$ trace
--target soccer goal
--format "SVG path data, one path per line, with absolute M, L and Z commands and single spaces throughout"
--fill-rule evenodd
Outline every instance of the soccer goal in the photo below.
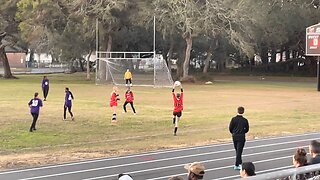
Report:
M 121 86 L 121 85 L 125 86 L 124 73 L 129 69 L 132 74 L 132 82 L 133 86 L 141 86 L 164 87 L 172 87 L 173 82 L 171 74 L 169 70 L 165 61 L 161 55 L 157 55 L 153 52 L 113 52 L 97 51 L 96 54 L 97 59 L 96 62 L 96 84 L 102 84 L 106 83 L 111 82 L 115 85 Z

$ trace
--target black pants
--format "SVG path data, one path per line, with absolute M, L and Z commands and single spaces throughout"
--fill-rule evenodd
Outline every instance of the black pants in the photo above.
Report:
M 125 79 L 126 83 L 126 84 L 130 84 L 128 83 L 132 84 L 131 78 L 129 79 Z
M 36 128 L 36 124 L 39 114 L 35 113 L 31 113 L 32 117 L 33 117 L 33 121 L 30 128 L 30 131 L 36 130 L 35 126 Z
M 66 119 L 66 111 L 68 108 L 68 111 L 71 116 L 72 117 L 73 117 L 73 113 L 71 111 L 72 106 L 66 106 L 65 104 L 64 109 L 64 119 Z
M 133 105 L 133 102 L 129 102 L 126 101 L 123 106 L 124 111 L 127 112 L 126 107 L 127 104 L 130 103 L 132 109 L 134 113 L 136 113 L 135 109 Z
M 43 89 L 43 93 L 44 99 L 46 99 L 48 95 L 49 89 L 50 88 L 45 86 Z
M 235 165 L 238 166 L 241 164 L 242 164 L 242 154 L 245 143 L 245 139 L 241 139 L 233 138 L 233 141 L 234 147 L 236 151 L 236 160 Z

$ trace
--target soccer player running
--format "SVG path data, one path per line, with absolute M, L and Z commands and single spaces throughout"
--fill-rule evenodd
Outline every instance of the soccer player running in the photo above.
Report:
M 177 129 L 178 131 L 180 117 L 182 116 L 183 104 L 183 90 L 182 85 L 180 85 L 180 89 L 181 93 L 176 93 L 175 95 L 175 89 L 176 85 L 174 85 L 172 91 L 173 99 L 174 103 L 173 118 L 173 124 L 175 125 L 174 130 L 174 136 L 178 135 L 177 134 Z
M 126 107 L 126 106 L 129 102 L 134 113 L 135 115 L 136 113 L 133 103 L 134 97 L 133 93 L 130 89 L 129 87 L 125 94 L 125 98 L 126 100 L 123 106 L 124 112 L 125 113 L 127 112 Z
M 45 77 L 44 75 L 42 82 L 42 89 L 44 97 L 44 100 L 45 102 L 48 95 L 49 89 L 49 80 L 46 75 Z
M 113 88 L 113 91 L 111 93 L 110 102 L 110 106 L 112 109 L 113 113 L 111 121 L 111 123 L 116 123 L 117 121 L 116 114 L 116 110 L 118 105 L 118 101 L 120 100 L 119 98 L 118 89 L 115 85 Z
M 126 86 L 132 86 L 132 74 L 129 69 L 127 69 L 124 75 L 124 78 Z
M 72 93 L 67 86 L 65 89 L 65 98 L 64 109 L 64 113 L 63 120 L 66 120 L 66 112 L 68 108 L 68 111 L 71 117 L 71 120 L 74 121 L 74 117 L 72 111 L 71 112 L 72 106 L 72 100 L 74 100 L 74 97 Z
M 30 128 L 29 132 L 34 132 L 32 131 L 36 130 L 36 123 L 39 116 L 40 108 L 41 107 L 43 106 L 42 100 L 38 98 L 38 93 L 37 91 L 34 95 L 34 98 L 29 101 L 28 106 L 29 104 L 31 114 L 33 118 L 33 121 Z
M 246 140 L 245 135 L 249 130 L 249 124 L 247 119 L 243 117 L 244 111 L 244 107 L 238 107 L 237 112 L 238 110 L 238 115 L 232 118 L 232 119 L 229 125 L 229 130 L 232 135 L 233 142 L 236 153 L 236 160 L 234 168 L 234 170 L 239 170 L 241 169 L 242 159 L 242 154 L 245 143 Z

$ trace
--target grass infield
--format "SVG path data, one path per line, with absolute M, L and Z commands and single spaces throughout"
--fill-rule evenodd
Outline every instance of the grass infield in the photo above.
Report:
M 172 112 L 173 106 L 171 89 L 165 88 L 133 87 L 137 115 L 134 116 L 129 105 L 127 107 L 128 113 L 122 114 L 125 88 L 120 86 L 120 102 L 118 108 L 118 125 L 112 126 L 110 122 L 112 113 L 108 103 L 112 87 L 111 85 L 95 85 L 93 81 L 85 81 L 85 74 L 79 74 L 70 75 L 60 74 L 47 75 L 50 81 L 50 89 L 48 98 L 41 110 L 37 125 L 37 131 L 33 133 L 28 132 L 32 120 L 27 103 L 33 96 L 34 92 L 39 92 L 42 98 L 41 85 L 42 75 L 21 75 L 17 80 L 8 80 L 0 79 L 0 169 L 72 161 L 85 158 L 105 157 L 168 148 L 199 145 L 230 141 L 228 127 L 231 117 L 236 114 L 236 109 L 240 104 L 246 108 L 245 115 L 250 123 L 250 131 L 247 138 L 252 138 L 318 131 L 320 124 L 319 110 L 320 104 L 320 94 L 316 90 L 315 78 L 241 77 L 218 76 L 213 85 L 193 84 L 183 84 L 185 96 L 183 114 L 178 131 L 178 136 L 173 136 Z M 69 87 L 75 97 L 73 104 L 73 112 L 75 116 L 75 122 L 71 121 L 69 116 L 67 121 L 62 121 L 65 87 Z

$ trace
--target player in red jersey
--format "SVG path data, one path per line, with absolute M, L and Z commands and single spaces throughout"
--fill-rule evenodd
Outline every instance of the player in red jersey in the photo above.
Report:
M 176 94 L 174 93 L 176 85 L 175 87 L 175 84 L 172 90 L 172 93 L 174 102 L 173 119 L 173 124 L 175 124 L 174 132 L 174 136 L 176 136 L 177 131 L 178 127 L 179 123 L 178 125 L 181 115 L 182 117 L 183 103 L 183 90 L 182 85 L 180 85 L 181 93 L 176 93 Z
M 110 103 L 110 107 L 112 108 L 113 112 L 112 119 L 112 123 L 116 123 L 117 122 L 116 115 L 116 109 L 118 105 L 118 101 L 120 100 L 119 98 L 118 89 L 115 85 L 113 88 L 113 90 L 111 94 Z
M 126 100 L 123 106 L 124 112 L 125 113 L 127 112 L 126 107 L 126 106 L 129 102 L 134 113 L 135 114 L 136 114 L 135 107 L 134 109 L 133 103 L 134 97 L 133 93 L 130 89 L 130 87 L 129 87 L 125 94 L 125 98 Z

